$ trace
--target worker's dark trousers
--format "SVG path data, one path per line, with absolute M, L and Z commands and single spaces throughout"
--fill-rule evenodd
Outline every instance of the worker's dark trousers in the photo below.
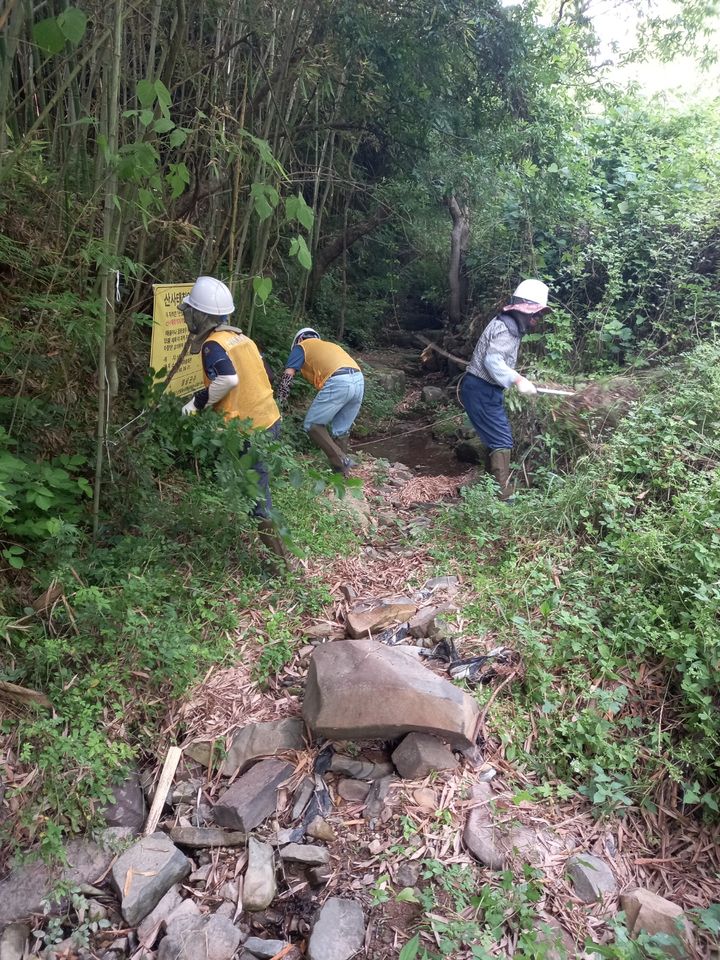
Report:
M 269 475 L 266 465 L 259 459 L 254 463 L 252 468 L 258 476 L 258 481 L 261 493 L 261 499 L 258 500 L 252 511 L 252 516 L 265 518 L 269 517 L 272 509 L 272 503 L 269 482 Z M 264 432 L 274 439 L 279 438 L 281 427 L 281 421 L 279 420 Z M 253 446 L 250 440 L 245 445 L 244 451 L 246 452 Z
M 467 372 L 463 378 L 460 393 L 461 401 L 474 428 L 482 441 L 490 450 L 503 449 L 513 449 L 513 438 L 503 401 L 504 387 L 493 384 Z

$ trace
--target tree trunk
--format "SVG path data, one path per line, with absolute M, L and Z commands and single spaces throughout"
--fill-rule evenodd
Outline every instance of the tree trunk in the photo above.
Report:
M 349 227 L 319 250 L 314 258 L 308 293 L 308 303 L 312 304 L 318 290 L 321 281 L 328 268 L 336 260 L 359 239 L 371 233 L 391 216 L 391 211 L 388 207 L 382 206 L 373 214 L 364 220 Z
M 466 264 L 466 257 L 469 239 L 469 209 L 467 205 L 458 201 L 453 194 L 446 201 L 453 223 L 451 238 L 450 259 L 448 276 L 450 291 L 449 314 L 451 326 L 459 326 L 464 318 L 466 309 L 468 290 L 468 282 Z

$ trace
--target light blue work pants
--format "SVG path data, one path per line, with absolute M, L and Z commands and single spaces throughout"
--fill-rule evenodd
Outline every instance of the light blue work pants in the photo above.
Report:
M 364 394 L 364 378 L 361 371 L 339 374 L 329 378 L 317 394 L 309 408 L 304 423 L 304 428 L 307 432 L 314 424 L 329 427 L 332 436 L 339 437 L 348 434 L 360 410 Z

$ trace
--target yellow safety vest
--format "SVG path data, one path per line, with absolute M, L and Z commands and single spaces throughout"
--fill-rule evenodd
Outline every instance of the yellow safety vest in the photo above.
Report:
M 280 420 L 280 412 L 274 399 L 271 385 L 258 349 L 255 343 L 243 334 L 230 331 L 213 331 L 206 340 L 216 342 L 225 349 L 235 368 L 239 381 L 238 385 L 228 392 L 223 399 L 214 405 L 214 409 L 223 412 L 226 419 L 239 418 L 251 421 L 254 428 L 267 429 Z M 211 382 L 203 370 L 205 386 Z
M 347 353 L 343 348 L 336 344 L 316 338 L 304 340 L 300 345 L 305 353 L 305 362 L 300 371 L 303 377 L 317 389 L 320 390 L 327 380 L 340 368 L 348 367 L 359 370 L 359 366 Z

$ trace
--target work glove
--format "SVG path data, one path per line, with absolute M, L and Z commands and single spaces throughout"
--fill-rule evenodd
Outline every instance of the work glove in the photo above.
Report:
M 181 414 L 183 416 L 192 415 L 197 413 L 198 411 L 195 405 L 195 398 L 193 397 L 182 407 Z
M 521 395 L 532 396 L 537 394 L 537 389 L 533 383 L 525 377 L 519 376 L 515 383 L 518 391 Z
M 283 374 L 276 391 L 276 399 L 279 407 L 284 407 L 288 400 L 293 378 L 287 374 Z

